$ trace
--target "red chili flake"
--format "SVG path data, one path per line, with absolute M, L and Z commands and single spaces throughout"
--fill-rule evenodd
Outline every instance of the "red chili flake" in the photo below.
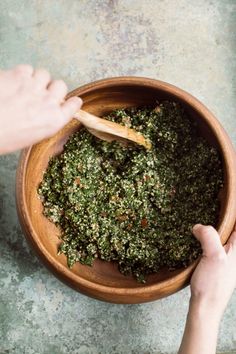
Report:
M 144 218 L 141 220 L 141 224 L 142 228 L 146 228 L 148 226 L 148 222 L 146 218 Z
M 144 181 L 150 180 L 151 177 L 148 175 L 144 175 L 143 179 L 146 180 Z
M 76 184 L 79 185 L 81 184 L 81 182 L 80 178 L 76 178 L 75 181 Z
M 75 183 L 82 188 L 83 188 L 83 184 L 81 184 L 81 181 L 79 177 L 75 179 Z
M 130 230 L 132 229 L 133 225 L 131 223 L 127 225 L 127 229 Z

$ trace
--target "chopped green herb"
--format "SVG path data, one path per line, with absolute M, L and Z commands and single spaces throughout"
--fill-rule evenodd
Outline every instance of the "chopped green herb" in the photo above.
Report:
M 105 118 L 133 128 L 140 132 L 152 142 L 152 149 L 148 151 L 140 146 L 134 145 L 125 147 L 116 142 L 109 143 L 98 139 L 90 134 L 83 128 L 70 137 L 61 154 L 51 159 L 38 191 L 43 203 L 45 216 L 60 228 L 62 241 L 58 252 L 67 255 L 68 266 L 72 267 L 77 261 L 91 266 L 95 258 L 118 263 L 120 271 L 124 274 L 131 274 L 144 283 L 147 275 L 165 267 L 171 270 L 188 265 L 201 254 L 200 245 L 191 233 L 192 226 L 197 223 L 216 225 L 219 213 L 218 193 L 223 183 L 223 174 L 222 163 L 219 152 L 200 136 L 196 124 L 188 116 L 181 106 L 174 102 L 165 101 L 154 108 L 146 107 L 116 110 Z

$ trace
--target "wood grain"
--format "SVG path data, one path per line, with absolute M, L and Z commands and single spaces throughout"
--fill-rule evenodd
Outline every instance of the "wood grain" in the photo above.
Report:
M 57 247 L 60 242 L 58 238 L 59 230 L 42 215 L 42 205 L 37 194 L 37 189 L 49 161 L 50 157 L 61 152 L 64 144 L 72 133 L 81 128 L 80 124 L 74 119 L 63 129 L 54 136 L 23 151 L 19 163 L 16 181 L 16 197 L 19 219 L 26 238 L 44 264 L 62 281 L 78 291 L 101 300 L 117 303 L 140 303 L 155 300 L 169 295 L 179 290 L 188 284 L 192 273 L 196 265 L 197 261 L 187 268 L 171 272 L 164 269 L 155 274 L 149 276 L 146 284 L 139 284 L 131 277 L 123 276 L 118 270 L 116 264 L 97 260 L 92 267 L 82 265 L 78 263 L 72 269 L 68 269 L 65 255 L 57 256 Z M 81 96 L 84 102 L 83 109 L 98 116 L 102 116 L 117 108 L 154 104 L 160 100 L 166 99 L 178 101 L 185 107 L 192 119 L 196 120 L 202 135 L 206 137 L 211 144 L 218 147 L 224 162 L 224 188 L 221 194 L 221 209 L 218 227 L 222 242 L 226 242 L 233 228 L 236 218 L 236 154 L 228 136 L 221 125 L 209 110 L 195 98 L 181 89 L 161 81 L 135 77 L 121 77 L 97 81 L 79 88 L 71 92 L 68 97 L 76 95 Z
M 146 139 L 144 137 L 141 133 L 137 132 L 133 129 L 129 128 L 128 127 L 96 116 L 84 111 L 85 110 L 80 109 L 77 113 L 74 114 L 74 118 L 76 118 L 87 128 L 90 133 L 103 140 L 111 142 L 115 140 L 119 141 L 123 143 L 127 143 L 129 141 L 136 143 L 143 146 L 147 149 L 151 149 L 151 143 Z

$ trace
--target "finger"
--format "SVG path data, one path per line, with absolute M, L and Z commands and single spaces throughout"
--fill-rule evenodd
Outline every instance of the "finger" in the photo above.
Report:
M 13 70 L 18 74 L 22 76 L 28 77 L 32 77 L 34 70 L 32 66 L 30 65 L 25 64 L 21 64 L 21 65 L 16 66 Z
M 83 103 L 81 98 L 77 97 L 70 97 L 62 106 L 62 110 L 64 114 L 66 122 L 67 121 L 69 121 L 73 116 L 80 108 L 82 104 Z
M 193 227 L 193 233 L 200 243 L 203 251 L 203 255 L 210 257 L 214 255 L 222 253 L 224 250 L 223 246 L 222 246 L 218 232 L 211 226 L 206 226 L 199 224 L 198 224 Z
M 50 95 L 53 99 L 58 100 L 61 104 L 61 102 L 64 98 L 66 95 L 68 90 L 67 86 L 63 80 L 55 80 L 51 82 L 48 87 L 48 92 L 49 90 Z
M 48 84 L 49 84 L 51 79 L 50 75 L 48 71 L 44 69 L 36 69 L 33 74 L 33 78 L 35 82 L 35 84 L 38 89 L 47 88 Z

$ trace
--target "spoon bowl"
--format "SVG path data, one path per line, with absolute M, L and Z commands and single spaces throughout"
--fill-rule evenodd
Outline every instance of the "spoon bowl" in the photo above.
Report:
M 82 110 L 78 110 L 80 111 L 73 116 L 78 119 L 80 123 L 84 125 L 90 133 L 99 138 L 106 141 L 110 142 L 115 140 L 119 141 L 123 144 L 126 144 L 131 141 L 138 144 L 143 146 L 147 149 L 151 149 L 151 143 L 146 139 L 144 137 L 141 133 L 135 131 L 135 130 L 108 120 L 97 117 L 93 115 Z

